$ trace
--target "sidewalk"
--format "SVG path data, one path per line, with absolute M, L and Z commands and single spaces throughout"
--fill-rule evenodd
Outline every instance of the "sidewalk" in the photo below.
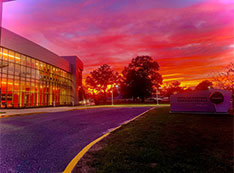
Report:
M 75 109 L 83 109 L 91 106 L 69 106 L 67 107 L 51 107 L 39 108 L 35 108 L 19 109 L 0 109 L 0 117 L 5 116 L 3 117 L 8 116 L 15 115 L 28 114 L 41 113 L 56 112 L 60 112 L 67 111 Z
M 85 109 L 95 108 L 112 107 L 133 107 L 150 106 L 155 106 L 157 105 L 145 104 L 147 105 L 141 104 L 143 105 L 133 104 L 129 104 L 125 105 L 98 105 L 76 106 L 58 107 L 53 107 L 35 108 L 17 109 L 0 109 L 0 118 L 3 118 L 11 116 L 28 115 L 40 113 L 57 112 L 61 112 L 74 110 Z M 166 105 L 159 105 L 162 106 L 168 106 Z

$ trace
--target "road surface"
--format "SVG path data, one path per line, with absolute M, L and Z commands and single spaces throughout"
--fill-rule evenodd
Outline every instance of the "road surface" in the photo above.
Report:
M 23 172 L 21 173 L 30 172 L 62 172 L 71 160 L 88 144 L 103 134 L 109 129 L 116 127 L 126 121 L 131 119 L 150 108 L 150 107 L 126 107 L 122 108 L 102 108 L 61 112 L 41 114 L 27 116 L 4 118 L 0 119 L 0 172 L 3 173 L 10 172 L 14 173 Z

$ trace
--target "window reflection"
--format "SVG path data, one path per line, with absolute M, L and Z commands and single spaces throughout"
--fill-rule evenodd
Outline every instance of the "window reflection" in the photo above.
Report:
M 48 106 L 52 106 L 53 104 L 60 105 L 71 105 L 71 74 L 51 65 L 39 61 L 35 59 L 4 48 L 0 47 L 0 108 L 16 108 L 25 107 Z

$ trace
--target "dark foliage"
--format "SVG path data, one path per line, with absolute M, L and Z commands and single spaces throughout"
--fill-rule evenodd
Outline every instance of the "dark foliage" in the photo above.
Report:
M 201 82 L 196 86 L 196 88 L 194 89 L 199 90 L 206 90 L 213 86 L 213 83 L 212 82 L 208 80 L 205 80 Z
M 130 63 L 127 68 L 126 66 L 123 71 L 123 76 L 121 86 L 122 94 L 126 97 L 132 97 L 135 99 L 139 96 L 144 103 L 144 98 L 147 97 L 151 96 L 153 91 L 162 84 L 162 78 L 160 74 L 158 73 L 159 67 L 158 63 L 151 58 L 153 57 L 147 56 L 136 56 L 138 57 L 132 59 L 131 63 Z
M 97 69 L 91 72 L 90 73 L 90 77 L 89 75 L 86 79 L 86 83 L 89 87 L 89 88 L 97 90 L 99 95 L 97 98 L 95 95 L 95 93 L 93 93 L 94 98 L 98 103 L 98 99 L 102 98 L 103 99 L 106 101 L 106 97 L 107 95 L 106 90 L 107 92 L 107 86 L 118 82 L 119 76 L 119 74 L 118 73 L 113 71 L 109 65 L 105 64 L 104 64 Z
M 181 87 L 180 86 L 181 83 L 178 81 L 173 81 L 169 83 L 168 86 L 163 89 L 163 95 L 169 97 L 172 95 L 182 92 L 183 92 L 183 88 Z

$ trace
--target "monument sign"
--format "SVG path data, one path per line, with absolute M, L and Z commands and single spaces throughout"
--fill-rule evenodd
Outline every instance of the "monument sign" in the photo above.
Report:
M 211 89 L 209 90 L 194 91 L 182 93 L 170 96 L 170 100 L 171 108 L 171 112 L 199 112 L 220 113 L 227 113 L 229 108 L 230 108 L 231 92 L 224 90 Z

